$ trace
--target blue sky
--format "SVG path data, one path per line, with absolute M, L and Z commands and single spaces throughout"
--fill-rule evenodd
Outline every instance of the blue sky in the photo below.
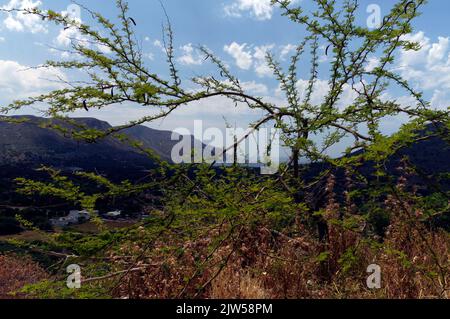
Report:
M 279 92 L 277 83 L 269 71 L 262 57 L 268 49 L 283 63 L 292 52 L 292 48 L 302 40 L 303 29 L 281 16 L 279 10 L 268 5 L 271 0 L 162 0 L 170 18 L 174 29 L 177 60 L 187 87 L 192 76 L 214 72 L 215 68 L 200 57 L 196 49 L 197 45 L 205 45 L 217 54 L 246 85 L 249 92 L 262 96 L 271 101 L 282 103 L 283 99 Z M 15 15 L 0 14 L 0 104 L 6 104 L 15 99 L 47 91 L 55 87 L 56 83 L 46 80 L 54 76 L 51 72 L 32 70 L 25 71 L 26 67 L 38 65 L 48 59 L 65 59 L 56 49 L 64 49 L 68 46 L 67 36 L 61 28 L 41 21 Z M 399 52 L 397 66 L 401 72 L 416 88 L 424 91 L 426 99 L 436 108 L 447 108 L 450 104 L 450 49 L 449 45 L 450 27 L 450 1 L 432 0 L 423 8 L 423 15 L 416 20 L 411 38 L 421 43 L 422 48 L 418 53 Z M 257 118 L 259 114 L 254 114 L 243 108 L 234 108 L 232 103 L 223 98 L 199 103 L 174 113 L 172 117 L 150 125 L 157 128 L 173 130 L 178 127 L 191 128 L 194 120 L 203 119 L 209 126 L 224 127 L 225 121 L 243 127 Z M 162 34 L 161 26 L 165 18 L 159 2 L 155 0 L 129 0 L 130 14 L 137 23 L 137 34 L 147 58 L 148 65 L 155 73 L 167 74 L 166 59 L 159 46 Z M 106 112 L 77 112 L 76 116 L 95 116 L 116 125 L 143 116 L 147 110 L 131 105 L 119 105 Z M 71 2 L 64 0 L 0 0 L 0 7 L 23 7 L 36 6 L 61 12 L 66 11 Z M 113 0 L 79 0 L 82 4 L 113 19 L 117 13 Z M 361 0 L 358 15 L 359 23 L 364 24 L 370 14 L 365 9 L 371 4 L 379 5 L 382 14 L 388 13 L 393 1 L 389 0 Z M 387 93 L 403 103 L 412 102 L 403 92 L 393 89 Z M 326 77 L 318 85 L 316 97 L 318 101 L 326 88 Z M 400 122 L 395 119 L 385 123 L 386 132 L 392 132 Z M 311 0 L 296 0 L 309 9 Z M 82 11 L 80 18 L 84 22 L 89 22 L 89 16 Z M 38 114 L 37 109 L 26 109 L 24 113 Z M 327 68 L 327 62 L 324 58 L 321 68 Z M 307 79 L 310 75 L 306 73 L 300 78 Z M 76 74 L 61 74 L 73 78 Z

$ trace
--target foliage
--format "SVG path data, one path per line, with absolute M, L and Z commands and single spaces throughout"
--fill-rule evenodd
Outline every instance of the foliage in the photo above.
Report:
M 212 75 L 195 77 L 196 90 L 185 89 L 175 63 L 172 27 L 167 20 L 164 40 L 170 77 L 165 80 L 145 65 L 126 2 L 118 0 L 119 22 L 115 23 L 84 7 L 96 22 L 96 29 L 53 11 L 17 10 L 79 31 L 87 41 L 72 41 L 72 60 L 46 62 L 41 68 L 83 69 L 89 80 L 70 83 L 65 88 L 13 103 L 1 109 L 4 114 L 38 103 L 49 105 L 45 115 L 63 120 L 74 128 L 52 124 L 48 127 L 68 134 L 74 138 L 92 142 L 109 135 L 128 142 L 153 158 L 156 154 L 119 134 L 123 129 L 169 116 L 176 109 L 195 101 L 221 96 L 263 112 L 263 116 L 252 125 L 255 130 L 267 123 L 281 129 L 284 143 L 292 149 L 292 159 L 273 176 L 260 176 L 250 169 L 237 166 L 221 167 L 213 165 L 174 165 L 161 161 L 158 168 L 150 172 L 151 182 L 143 184 L 130 181 L 115 183 L 95 173 L 76 173 L 82 182 L 73 180 L 56 169 L 42 167 L 52 180 L 46 182 L 17 178 L 20 193 L 30 196 L 56 197 L 93 211 L 100 200 L 125 196 L 136 196 L 156 187 L 163 198 L 161 207 L 149 207 L 150 217 L 128 228 L 108 230 L 98 218 L 98 234 L 87 234 L 71 231 L 47 235 L 48 241 L 29 244 L 28 249 L 59 257 L 59 261 L 53 268 L 52 278 L 25 287 L 21 292 L 31 297 L 95 298 L 110 297 L 132 298 L 265 297 L 281 298 L 370 297 L 404 298 L 449 297 L 449 237 L 446 231 L 429 227 L 431 218 L 448 214 L 448 190 L 442 189 L 439 179 L 432 177 L 438 189 L 429 194 L 418 193 L 415 179 L 420 174 L 407 159 L 392 164 L 392 159 L 405 147 L 433 137 L 448 138 L 448 112 L 435 110 L 403 79 L 391 70 L 398 49 L 417 50 L 419 45 L 405 40 L 425 0 L 412 1 L 405 9 L 405 1 L 396 1 L 378 29 L 370 30 L 357 25 L 355 19 L 358 1 L 315 0 L 316 12 L 307 13 L 287 0 L 273 0 L 288 18 L 306 30 L 306 36 L 299 44 L 286 72 L 269 52 L 266 58 L 286 97 L 286 105 L 277 105 L 246 93 L 240 82 L 220 59 L 207 48 L 201 48 L 205 58 L 215 65 L 221 80 Z M 150 115 L 124 125 L 103 131 L 74 123 L 65 115 L 79 109 L 102 109 L 123 102 L 132 102 L 147 108 Z M 328 76 L 330 89 L 320 104 L 314 104 L 311 98 L 318 80 L 318 46 L 325 42 L 332 57 Z M 383 269 L 385 287 L 374 294 L 364 285 L 367 265 L 378 263 Z M 69 263 L 78 263 L 83 269 L 82 290 L 69 291 L 61 280 Z M 299 61 L 308 50 L 311 56 L 308 86 L 303 97 L 297 89 Z M 411 119 L 395 135 L 382 135 L 380 124 L 385 118 L 406 115 Z M 396 101 L 382 98 L 388 86 L 399 86 L 417 101 L 415 105 L 405 106 Z M 326 150 L 349 137 L 354 141 L 343 158 L 333 159 L 326 155 Z M 325 169 L 311 178 L 306 167 L 301 173 L 299 158 L 309 159 L 310 167 L 319 162 Z M 346 88 L 357 96 L 351 105 L 339 105 Z M 372 54 L 380 55 L 380 64 L 371 71 L 366 68 Z M 86 191 L 83 182 L 98 185 L 98 192 Z M 398 176 L 393 176 L 385 166 L 398 165 Z M 374 170 L 368 176 L 360 171 L 368 165 Z M 108 49 L 98 51 L 91 44 Z

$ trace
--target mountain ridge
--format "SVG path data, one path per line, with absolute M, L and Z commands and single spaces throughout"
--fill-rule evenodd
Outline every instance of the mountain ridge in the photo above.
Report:
M 92 143 L 73 139 L 56 130 L 42 127 L 43 124 L 61 124 L 63 121 L 32 116 L 15 116 L 11 118 L 20 122 L 12 123 L 0 120 L 0 165 L 27 165 L 40 164 L 61 167 L 69 167 L 85 169 L 94 168 L 106 171 L 119 168 L 137 170 L 155 167 L 154 161 L 137 149 L 110 136 Z M 171 141 L 172 132 L 155 130 L 144 126 L 138 126 L 122 131 L 131 139 L 142 143 L 144 148 L 150 148 L 164 160 L 170 161 L 171 148 L 179 141 Z M 112 128 L 109 123 L 93 118 L 71 118 L 75 123 L 84 125 L 90 128 L 105 130 Z

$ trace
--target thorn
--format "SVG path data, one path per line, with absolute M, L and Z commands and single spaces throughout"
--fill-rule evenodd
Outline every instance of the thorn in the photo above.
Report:
M 83 106 L 86 111 L 90 111 L 89 110 L 87 106 L 86 100 L 83 101 Z
M 405 10 L 404 13 L 406 14 L 408 13 L 408 9 L 411 4 L 415 5 L 414 4 L 416 3 L 413 1 L 408 2 L 405 6 Z M 416 8 L 414 6 L 414 10 L 414 12 Z
M 129 17 L 129 18 L 135 26 L 137 25 L 135 21 L 132 17 Z
M 328 45 L 325 51 L 325 55 L 328 56 L 328 52 L 330 45 Z

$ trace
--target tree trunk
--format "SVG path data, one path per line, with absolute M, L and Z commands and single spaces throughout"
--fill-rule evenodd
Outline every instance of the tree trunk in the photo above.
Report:
M 234 136 L 234 144 L 233 148 L 234 152 L 233 155 L 233 162 L 234 166 L 236 166 L 238 161 L 238 143 L 237 138 L 238 137 Z
M 327 221 L 320 217 L 316 216 L 312 216 L 313 221 L 315 221 L 317 229 L 318 236 L 321 243 L 328 243 L 328 226 Z M 292 150 L 293 154 L 293 173 L 294 179 L 296 183 L 298 182 L 300 177 L 299 166 L 299 162 L 300 152 L 298 148 Z M 302 129 L 298 133 L 304 140 L 308 140 L 309 136 L 308 125 L 309 124 L 306 118 L 302 123 Z M 305 194 L 305 190 L 299 188 L 295 193 L 294 197 L 296 202 L 299 203 L 306 201 Z M 310 208 L 312 212 L 319 210 L 320 208 L 313 204 Z
M 294 149 L 293 152 L 293 167 L 294 171 L 293 175 L 297 182 L 297 180 L 299 177 L 299 151 L 298 149 Z

